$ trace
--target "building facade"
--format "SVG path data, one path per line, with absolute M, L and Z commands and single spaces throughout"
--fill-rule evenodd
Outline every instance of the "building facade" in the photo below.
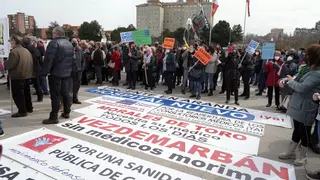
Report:
M 157 37 L 161 36 L 162 32 L 166 29 L 170 30 L 171 32 L 175 31 L 178 27 L 186 27 L 186 25 L 188 18 L 192 18 L 193 15 L 199 13 L 201 9 L 199 5 L 199 0 L 186 0 L 188 1 L 180 0 L 176 1 L 178 2 L 168 3 L 164 3 L 157 0 L 148 0 L 147 3 L 141 4 L 136 6 L 137 10 L 137 29 L 144 30 L 150 30 L 151 37 Z M 209 20 L 210 18 L 212 3 L 208 0 L 202 0 L 202 6 L 206 16 Z
M 294 32 L 294 36 L 312 36 L 319 35 L 320 33 L 320 21 L 318 21 L 317 23 L 316 21 L 315 27 L 310 29 L 306 28 L 296 28 Z
M 17 12 L 17 13 L 12 15 L 8 15 L 9 23 L 9 28 L 12 29 L 16 29 L 14 30 L 19 31 L 23 34 L 28 33 L 32 33 L 34 29 L 35 25 L 35 21 L 33 16 L 28 16 L 21 12 Z

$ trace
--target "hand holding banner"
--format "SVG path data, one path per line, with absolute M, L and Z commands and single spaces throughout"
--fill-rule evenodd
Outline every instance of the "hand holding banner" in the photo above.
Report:
M 175 40 L 174 38 L 166 38 L 164 39 L 163 48 L 168 49 L 173 49 L 174 48 Z
M 212 57 L 209 53 L 204 50 L 206 49 L 201 48 L 199 49 L 198 49 L 194 56 L 204 65 L 207 65 L 211 59 Z

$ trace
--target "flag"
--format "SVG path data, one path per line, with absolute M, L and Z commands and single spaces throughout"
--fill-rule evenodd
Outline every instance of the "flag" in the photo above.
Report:
M 246 0 L 247 5 L 248 9 L 248 15 L 250 18 L 250 0 Z
M 219 0 L 213 0 L 212 4 L 212 8 L 211 13 L 212 11 L 212 16 L 214 16 L 219 6 L 218 1 Z

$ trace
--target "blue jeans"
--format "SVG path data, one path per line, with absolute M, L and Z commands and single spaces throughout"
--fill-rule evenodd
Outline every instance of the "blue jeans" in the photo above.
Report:
M 208 89 L 208 84 L 209 86 L 209 88 L 210 90 L 214 88 L 214 82 L 213 81 L 214 73 L 205 73 L 205 89 Z
M 42 88 L 43 93 L 48 93 L 48 89 L 47 80 L 46 76 L 40 76 L 39 80 L 40 79 L 41 90 Z
M 193 93 L 194 95 L 198 95 L 201 96 L 202 88 L 201 82 L 197 81 L 193 81 Z
M 97 82 L 98 84 L 102 84 L 102 66 L 95 66 L 95 71 L 97 78 Z

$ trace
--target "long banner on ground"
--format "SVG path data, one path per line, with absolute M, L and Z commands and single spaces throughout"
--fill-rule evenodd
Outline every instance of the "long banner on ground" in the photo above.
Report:
M 108 96 L 99 97 L 87 100 L 85 102 L 93 104 L 102 105 L 106 105 L 110 106 L 123 108 L 128 110 L 132 110 L 140 112 L 149 112 L 149 113 L 161 116 L 167 116 L 165 117 L 180 119 L 201 124 L 208 126 L 213 126 L 215 127 L 228 129 L 251 134 L 259 136 L 264 136 L 265 125 L 256 123 L 249 121 L 245 121 L 229 118 L 224 118 L 206 113 L 202 113 L 189 110 L 180 109 L 171 107 L 163 106 L 156 108 L 156 106 L 147 104 L 149 106 L 142 106 L 137 104 L 143 104 L 144 102 L 141 103 L 139 100 L 135 100 L 129 99 L 123 100 L 123 98 Z M 125 100 L 125 104 L 123 103 Z
M 4 155 L 5 155 L 35 169 L 56 179 L 61 180 L 104 180 L 108 179 L 113 180 L 190 180 L 201 180 L 203 179 L 188 174 L 177 171 L 149 162 L 99 146 L 53 131 L 46 129 L 40 129 L 1 141 L 4 146 Z M 140 146 L 141 150 L 146 150 L 148 146 Z M 154 154 L 160 154 L 155 149 Z
M 128 90 L 120 88 L 111 88 L 107 86 L 103 86 L 105 87 L 101 87 L 84 90 L 87 92 L 95 93 L 104 95 L 104 94 L 109 92 L 110 91 L 117 91 L 124 92 L 141 96 L 145 96 L 154 98 L 158 98 L 172 101 L 196 105 L 202 107 L 208 107 L 221 110 L 228 111 L 243 113 L 251 115 L 250 117 L 241 119 L 242 120 L 249 120 L 260 123 L 283 127 L 288 128 L 292 128 L 291 118 L 288 116 L 284 114 L 274 113 L 262 111 L 251 109 L 241 107 L 219 104 L 211 102 L 201 101 L 184 98 L 180 98 L 172 96 L 167 96 L 154 94 L 146 92 L 142 92 L 138 91 Z M 227 113 L 222 116 L 227 117 L 228 117 L 229 113 Z M 187 109 L 185 105 L 184 107 L 182 108 Z M 196 106 L 191 106 L 194 107 Z
M 173 119 L 136 112 L 122 108 L 105 105 L 94 105 L 87 107 L 75 110 L 75 111 L 95 118 L 99 118 L 104 120 L 103 124 L 112 124 L 116 125 L 120 127 L 125 124 L 129 128 L 156 134 L 171 137 L 177 137 L 190 142 L 197 142 L 211 146 L 215 146 L 232 150 L 252 155 L 257 155 L 259 146 L 259 138 L 256 137 L 238 133 L 236 133 L 226 130 L 204 126 L 198 124 L 190 123 Z
M 54 180 L 54 179 L 30 168 L 23 165 L 19 163 L 9 159 L 5 157 L 2 157 L 0 161 L 0 179 L 3 180 Z
M 59 127 L 92 137 L 106 142 L 111 143 L 140 152 L 193 168 L 219 176 L 231 179 L 242 180 L 240 179 L 261 180 L 276 180 L 280 179 L 289 180 L 295 180 L 294 166 L 262 158 L 227 150 L 220 148 L 186 140 L 173 136 L 161 135 L 145 130 L 141 130 L 137 128 L 132 128 L 127 124 L 121 124 L 121 126 L 115 123 L 110 123 L 100 118 L 94 118 L 87 116 L 83 116 L 70 121 L 58 124 Z

